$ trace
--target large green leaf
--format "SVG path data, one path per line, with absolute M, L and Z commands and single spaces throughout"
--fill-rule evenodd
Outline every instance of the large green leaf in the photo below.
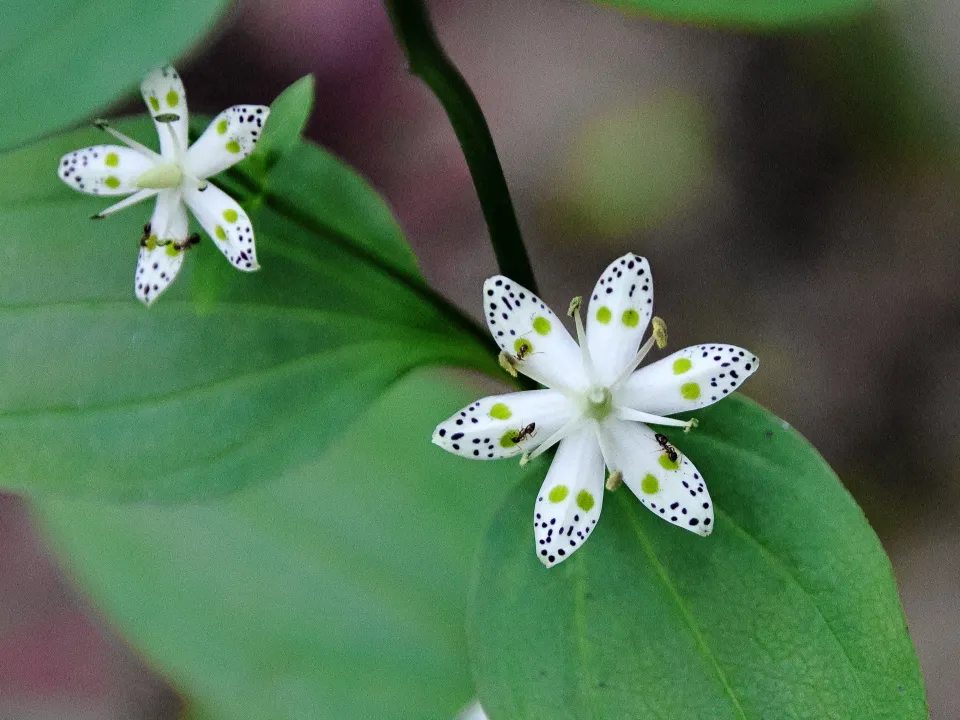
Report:
M 608 496 L 594 535 L 573 557 L 548 572 L 535 557 L 530 514 L 543 472 L 520 483 L 489 530 L 475 582 L 469 632 L 480 698 L 492 720 L 617 718 L 623 720 L 656 718 L 917 720 L 928 717 L 918 663 L 906 629 L 889 561 L 859 508 L 823 460 L 800 435 L 765 410 L 738 396 L 697 413 L 701 425 L 689 435 L 671 434 L 707 480 L 716 507 L 716 530 L 706 540 L 655 518 L 625 487 Z
M 10 147 L 72 123 L 109 104 L 125 91 L 133 91 L 144 75 L 154 66 L 173 60 L 211 27 L 228 0 L 166 0 L 162 3 L 127 0 L 0 0 L 0 94 L 5 110 L 0 116 L 0 148 Z
M 429 443 L 434 423 L 475 397 L 421 371 L 398 384 L 318 459 L 277 481 L 199 505 L 145 506 L 50 497 L 34 504 L 35 513 L 74 576 L 122 633 L 171 679 L 203 720 L 438 720 L 452 718 L 474 693 L 467 666 L 464 619 L 469 569 L 486 520 L 519 475 L 517 464 L 471 462 L 446 454 Z
M 253 275 L 230 271 L 214 297 L 190 298 L 191 279 L 182 277 L 149 310 L 133 299 L 132 284 L 141 227 L 152 211 L 146 203 L 93 223 L 88 218 L 108 201 L 71 192 L 55 175 L 56 162 L 62 152 L 104 140 L 90 129 L 0 157 L 0 417 L 0 486 L 30 492 L 92 493 L 120 498 L 183 498 L 217 494 L 278 476 L 283 470 L 317 456 L 327 442 L 387 386 L 415 365 L 436 362 L 475 365 L 494 361 L 460 318 L 428 290 L 418 275 L 413 256 L 389 210 L 369 187 L 335 158 L 306 143 L 282 157 L 265 180 L 266 190 L 240 173 L 222 179 L 251 211 L 262 269 Z M 206 237 L 186 261 L 188 275 L 197 263 L 228 264 Z M 153 131 L 146 119 L 122 128 L 148 142 Z
M 862 13 L 876 6 L 876 0 L 596 0 L 601 4 L 670 20 L 742 28 L 771 28 L 834 23 L 841 22 L 858 13 Z

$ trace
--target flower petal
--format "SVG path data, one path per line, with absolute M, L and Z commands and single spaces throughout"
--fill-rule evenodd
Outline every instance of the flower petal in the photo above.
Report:
M 588 427 L 561 441 L 538 495 L 535 507 L 534 528 L 537 556 L 547 568 L 560 563 L 580 547 L 596 524 L 601 512 L 604 487 L 604 463 L 595 427 Z
M 622 472 L 625 483 L 647 508 L 668 522 L 705 537 L 712 532 L 714 519 L 712 502 L 702 477 L 690 460 L 670 445 L 676 456 L 675 462 L 658 442 L 653 431 L 641 424 L 623 421 L 612 421 L 604 424 L 603 429 L 605 459 L 610 470 Z
M 164 190 L 158 193 L 156 202 L 149 226 L 149 235 L 161 241 L 171 240 L 182 243 L 188 236 L 188 219 L 181 192 L 177 190 Z
M 616 404 L 657 415 L 667 415 L 701 408 L 710 405 L 732 392 L 757 370 L 759 363 L 758 358 L 748 351 L 737 346 L 716 344 L 706 344 L 686 348 L 641 369 L 632 374 L 616 392 Z
M 437 426 L 432 439 L 435 444 L 448 451 L 472 459 L 498 459 L 516 456 L 553 434 L 576 414 L 575 405 L 562 394 L 553 390 L 534 390 L 487 397 L 471 404 Z
M 587 386 L 580 349 L 560 320 L 537 296 L 508 278 L 499 275 L 489 278 L 484 285 L 484 304 L 487 323 L 491 333 L 501 349 L 518 358 L 517 370 L 546 386 L 580 391 Z
M 180 154 L 186 152 L 188 145 L 188 114 L 186 96 L 182 81 L 176 70 L 169 65 L 153 70 L 144 80 L 141 85 L 141 91 L 151 115 L 154 119 L 159 138 L 162 157 L 168 161 L 178 160 Z M 177 119 L 166 122 L 160 122 L 155 118 L 165 115 L 176 115 Z M 176 139 L 171 136 L 171 130 Z
M 601 384 L 612 383 L 637 354 L 640 343 L 652 315 L 653 286 L 651 273 L 647 259 L 632 254 L 627 254 L 611 263 L 602 274 L 591 296 L 587 313 L 587 343 Z
M 188 232 L 188 220 L 179 190 L 168 190 L 159 192 L 153 214 L 141 244 L 135 276 L 135 296 L 149 307 L 177 276 L 182 266 L 186 250 L 182 245 L 186 240 Z
M 236 105 L 225 110 L 215 117 L 203 134 L 187 152 L 186 167 L 189 172 L 198 178 L 206 178 L 216 174 L 240 161 L 252 152 L 261 135 L 263 126 L 270 112 L 269 107 L 257 105 Z
M 203 189 L 188 189 L 185 194 L 186 203 L 204 229 L 214 241 L 214 243 L 237 269 L 248 272 L 258 270 L 259 266 L 256 256 L 252 224 L 247 214 L 235 200 L 214 185 L 207 183 Z
M 135 296 L 149 307 L 172 282 L 180 272 L 187 249 L 180 249 L 173 241 L 163 245 L 157 244 L 155 239 L 146 246 L 141 246 L 135 276 Z
M 80 149 L 65 155 L 61 158 L 58 168 L 58 174 L 61 180 L 72 188 L 86 194 L 111 196 L 131 194 L 139 190 L 135 183 L 136 179 L 144 172 L 153 167 L 153 163 L 141 154 L 129 148 L 110 145 L 99 145 Z

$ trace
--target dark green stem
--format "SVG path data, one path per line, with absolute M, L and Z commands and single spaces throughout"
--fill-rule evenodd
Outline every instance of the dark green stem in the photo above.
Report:
M 479 104 L 462 76 L 440 46 L 422 0 L 385 0 L 395 32 L 408 60 L 411 73 L 421 78 L 435 94 L 446 112 L 461 146 L 475 186 L 501 273 L 537 294 L 537 289 L 532 267 L 528 258 L 516 216 L 493 140 Z

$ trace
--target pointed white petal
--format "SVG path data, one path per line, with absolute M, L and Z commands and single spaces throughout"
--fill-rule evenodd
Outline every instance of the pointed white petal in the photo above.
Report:
M 535 506 L 534 525 L 537 557 L 548 568 L 563 561 L 581 546 L 597 523 L 602 507 L 604 484 L 604 461 L 597 438 L 595 426 L 590 426 L 563 440 L 560 444 L 538 495 Z
M 559 392 L 551 390 L 534 390 L 487 397 L 468 406 L 437 426 L 432 439 L 435 444 L 448 451 L 468 458 L 487 460 L 517 456 L 551 435 L 573 417 L 576 411 L 574 404 Z
M 163 245 L 159 245 L 148 241 L 148 245 L 140 248 L 135 278 L 135 296 L 149 307 L 172 282 L 180 272 L 187 250 L 178 248 L 173 242 Z
M 579 347 L 556 315 L 537 296 L 508 278 L 499 275 L 489 278 L 484 285 L 484 305 L 487 324 L 496 342 L 502 349 L 520 359 L 516 366 L 517 370 L 550 387 L 578 391 L 583 390 L 587 384 Z
M 257 105 L 236 105 L 225 110 L 215 117 L 203 134 L 187 152 L 186 169 L 196 177 L 203 179 L 216 174 L 245 158 L 252 152 L 262 133 L 263 126 L 269 114 L 269 107 Z
M 172 282 L 181 270 L 186 251 L 183 247 L 188 231 L 188 220 L 179 190 L 168 190 L 159 193 L 151 220 L 145 229 L 145 237 L 141 242 L 134 284 L 136 297 L 149 306 Z
M 588 345 L 601 384 L 611 384 L 634 358 L 652 315 L 653 286 L 651 273 L 647 259 L 631 254 L 627 254 L 611 263 L 602 274 L 591 296 L 587 313 L 587 335 Z
M 655 514 L 671 523 L 702 536 L 707 536 L 712 532 L 714 520 L 713 505 L 701 474 L 687 458 L 675 448 L 676 461 L 671 460 L 670 456 L 657 441 L 653 431 L 641 424 L 626 421 L 614 420 L 603 425 L 605 459 L 609 470 L 622 472 L 625 483 L 644 505 Z
M 179 160 L 178 155 L 186 151 L 188 144 L 188 114 L 186 96 L 183 84 L 177 71 L 172 66 L 164 66 L 151 72 L 141 84 L 141 91 L 151 115 L 154 119 L 159 138 L 162 156 L 168 161 Z M 157 122 L 156 117 L 164 115 L 176 115 L 178 119 L 167 122 Z
M 112 196 L 119 195 L 127 195 L 138 191 L 135 181 L 144 172 L 153 167 L 153 163 L 141 154 L 127 147 L 110 145 L 99 145 L 80 149 L 65 155 L 61 158 L 58 168 L 58 174 L 61 180 L 72 188 L 86 194 Z
M 252 224 L 248 216 L 241 206 L 227 194 L 212 184 L 208 182 L 203 189 L 188 189 L 185 194 L 186 203 L 204 229 L 220 250 L 237 269 L 248 272 L 258 270 L 259 266 L 257 262 Z
M 177 190 L 165 190 L 158 193 L 157 200 L 151 219 L 148 234 L 162 241 L 171 240 L 182 243 L 188 236 L 188 219 L 181 192 Z
M 683 349 L 635 372 L 615 393 L 616 404 L 656 415 L 667 415 L 701 408 L 716 402 L 732 392 L 757 370 L 759 363 L 758 358 L 748 351 L 737 346 L 716 344 L 704 344 Z

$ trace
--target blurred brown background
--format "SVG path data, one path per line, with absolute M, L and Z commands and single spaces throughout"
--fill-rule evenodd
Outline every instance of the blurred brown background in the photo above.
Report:
M 893 559 L 913 637 L 924 668 L 933 719 L 960 719 L 960 335 L 960 5 L 950 0 L 903 1 L 846 25 L 801 33 L 756 35 L 674 25 L 625 15 L 578 0 L 487 0 L 469 3 L 431 2 L 440 37 L 474 89 L 492 127 L 546 301 L 558 306 L 589 290 L 603 266 L 628 249 L 649 257 L 657 280 L 657 312 L 669 322 L 673 348 L 715 339 L 747 346 L 763 357 L 763 368 L 745 390 L 803 432 L 825 455 L 861 503 Z M 310 71 L 317 77 L 317 103 L 308 133 L 368 177 L 393 206 L 431 282 L 479 319 L 479 283 L 496 270 L 480 212 L 457 142 L 436 100 L 408 73 L 377 0 L 264 0 L 237 7 L 192 56 L 179 62 L 194 110 L 216 111 L 236 102 L 268 102 L 289 83 Z M 177 697 L 70 589 L 30 526 L 23 503 L 0 496 L 0 720 L 175 718 Z

